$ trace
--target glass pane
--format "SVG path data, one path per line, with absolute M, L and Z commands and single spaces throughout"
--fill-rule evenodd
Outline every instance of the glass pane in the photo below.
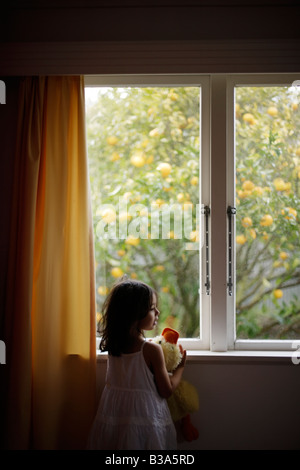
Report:
M 152 335 L 156 335 L 166 326 L 176 328 L 182 337 L 199 337 L 199 213 L 199 158 L 200 152 L 199 131 L 200 87 L 178 87 L 174 88 L 158 87 L 145 88 L 137 87 L 115 88 L 86 88 L 87 137 L 93 214 L 96 259 L 97 315 L 99 320 L 104 299 L 114 282 L 123 275 L 146 282 L 156 289 L 159 294 L 160 321 Z
M 286 339 L 300 338 L 300 238 L 299 234 L 300 198 L 300 110 L 299 97 L 294 87 L 236 87 L 236 103 L 235 149 L 236 157 L 236 205 L 237 209 L 236 224 L 236 322 L 237 338 Z

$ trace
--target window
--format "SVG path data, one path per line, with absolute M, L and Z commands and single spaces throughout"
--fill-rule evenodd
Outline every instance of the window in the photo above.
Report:
M 299 221 L 300 194 L 299 187 L 300 153 L 299 149 L 300 137 L 300 95 L 298 86 L 291 86 L 297 78 L 285 76 L 263 77 L 231 77 L 229 91 L 234 107 L 234 127 L 232 147 L 234 157 L 229 170 L 235 181 L 230 189 L 233 206 L 236 210 L 234 217 L 234 243 L 235 287 L 230 309 L 235 311 L 235 319 L 231 334 L 232 344 L 238 349 L 253 348 L 283 349 L 292 347 L 294 341 L 300 338 L 300 254 Z
M 160 297 L 161 318 L 155 335 L 166 325 L 179 330 L 185 348 L 222 351 L 229 349 L 290 349 L 293 341 L 300 338 L 299 288 L 300 280 L 299 214 L 300 142 L 300 111 L 298 88 L 291 85 L 298 77 L 290 76 L 186 76 L 126 76 L 86 77 L 87 136 L 95 236 L 98 317 L 107 291 L 114 280 L 123 274 L 143 280 L 157 289 Z
M 203 128 L 201 129 L 203 106 L 202 97 L 206 79 L 166 78 L 156 83 L 133 83 L 112 84 L 107 82 L 100 87 L 86 89 L 88 147 L 96 255 L 96 286 L 98 321 L 101 314 L 101 306 L 112 284 L 123 275 L 146 282 L 156 289 L 159 294 L 160 315 L 158 327 L 150 334 L 157 335 L 166 326 L 176 328 L 191 347 L 207 347 L 208 341 L 204 337 L 204 327 L 205 319 L 200 292 L 200 282 L 202 278 L 201 251 L 203 226 L 202 195 L 201 177 Z

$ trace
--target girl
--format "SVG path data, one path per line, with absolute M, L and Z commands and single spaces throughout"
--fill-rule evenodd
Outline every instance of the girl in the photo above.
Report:
M 101 351 L 108 351 L 108 363 L 105 388 L 102 394 L 98 410 L 91 430 L 88 449 L 123 450 L 173 450 L 177 448 L 175 427 L 172 421 L 166 400 L 179 384 L 184 368 L 186 357 L 186 352 L 182 350 L 183 357 L 181 362 L 171 377 L 166 370 L 162 349 L 159 345 L 149 341 L 145 341 L 143 330 L 152 330 L 158 322 L 159 312 L 157 305 L 157 296 L 154 290 L 143 282 L 127 279 L 121 279 L 113 288 L 105 301 L 104 310 L 102 336 L 100 347 Z

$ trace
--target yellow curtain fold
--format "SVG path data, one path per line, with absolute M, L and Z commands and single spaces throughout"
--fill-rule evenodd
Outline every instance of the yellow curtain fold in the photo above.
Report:
M 25 253 L 14 259 L 14 265 L 18 267 L 14 277 L 15 299 L 10 305 L 9 340 L 12 353 L 9 382 L 8 433 L 8 446 L 12 448 L 57 449 L 77 449 L 84 448 L 88 431 L 95 412 L 96 386 L 95 303 L 93 238 L 90 206 L 85 131 L 84 86 L 82 77 L 42 77 L 24 79 L 21 100 L 18 140 L 22 136 L 22 143 L 18 145 L 16 158 L 20 163 L 16 168 L 17 185 L 20 204 L 14 206 L 17 216 L 14 220 L 22 220 L 18 239 L 13 243 L 15 251 Z M 16 302 L 18 281 L 22 286 L 22 291 Z M 13 408 L 16 401 L 19 407 Z M 20 355 L 20 340 L 22 347 Z

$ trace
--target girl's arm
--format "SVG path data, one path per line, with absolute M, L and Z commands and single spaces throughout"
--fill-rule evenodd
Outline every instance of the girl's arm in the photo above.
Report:
M 163 398 L 168 398 L 178 386 L 182 376 L 184 369 L 186 358 L 186 351 L 180 346 L 182 354 L 182 359 L 180 363 L 176 369 L 171 376 L 168 373 L 166 368 L 165 363 L 163 352 L 161 346 L 155 343 L 147 342 L 146 344 L 145 359 L 147 363 L 150 367 L 153 373 L 158 392 Z

